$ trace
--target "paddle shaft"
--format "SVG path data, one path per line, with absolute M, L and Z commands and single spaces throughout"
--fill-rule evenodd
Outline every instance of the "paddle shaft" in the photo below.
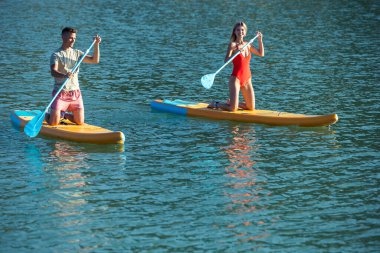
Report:
M 86 51 L 79 61 L 78 61 L 74 67 L 70 72 L 73 73 L 76 71 L 81 63 L 87 55 L 91 49 L 94 45 L 96 41 L 95 39 L 90 46 Z M 68 82 L 70 78 L 68 77 L 65 81 L 57 91 L 55 95 L 49 104 L 46 108 L 44 112 L 46 113 L 59 94 L 65 86 L 67 82 Z
M 254 40 L 259 36 L 257 35 L 252 39 L 237 52 L 220 68 L 214 73 L 214 75 L 218 74 L 221 70 L 227 66 L 235 57 L 241 53 L 242 53 L 242 50 L 246 48 L 248 45 L 252 44 Z
M 38 115 L 37 115 L 25 125 L 24 130 L 24 131 L 29 137 L 33 137 L 37 136 L 41 129 L 45 115 L 52 104 L 55 100 L 66 84 L 68 82 L 69 78 L 67 78 L 58 90 L 53 98 L 49 104 L 45 109 L 45 110 Z M 81 58 L 75 65 L 73 69 L 72 68 L 71 73 L 74 73 L 78 68 L 81 63 L 87 55 L 93 46 L 95 44 L 96 40 L 94 40 L 90 47 L 87 50 Z

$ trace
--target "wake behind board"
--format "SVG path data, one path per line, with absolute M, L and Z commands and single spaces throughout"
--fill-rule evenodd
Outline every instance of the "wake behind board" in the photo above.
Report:
M 208 104 L 204 103 L 193 102 L 178 100 L 156 100 L 151 103 L 151 107 L 156 110 L 166 112 L 190 116 L 210 118 L 211 119 L 228 120 L 255 123 L 277 126 L 289 126 L 294 125 L 304 127 L 315 127 L 331 125 L 337 122 L 338 118 L 337 114 L 317 115 L 308 115 L 291 113 L 265 110 L 255 110 L 251 111 L 247 110 L 239 110 L 235 112 L 224 111 L 219 109 L 215 109 L 207 108 Z
M 43 135 L 49 137 L 67 140 L 71 141 L 87 143 L 104 144 L 121 144 L 125 142 L 125 137 L 123 133 L 119 131 L 112 131 L 107 129 L 92 125 L 86 124 L 78 125 L 67 120 L 66 119 L 63 123 L 56 126 L 50 126 L 44 121 L 40 131 L 39 135 Z M 22 130 L 27 123 L 34 117 L 40 114 L 42 112 L 37 110 L 30 111 L 20 110 L 16 110 L 11 113 L 10 117 L 12 124 L 18 129 Z

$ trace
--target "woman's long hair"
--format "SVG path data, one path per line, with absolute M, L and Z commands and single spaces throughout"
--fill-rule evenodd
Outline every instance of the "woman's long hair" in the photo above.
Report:
M 245 29 L 246 35 L 248 31 L 247 25 L 243 22 L 241 22 L 243 21 L 239 22 L 235 24 L 233 29 L 232 32 L 230 40 L 230 42 L 235 42 L 236 38 L 237 38 L 235 34 L 235 31 L 237 27 L 241 26 Z

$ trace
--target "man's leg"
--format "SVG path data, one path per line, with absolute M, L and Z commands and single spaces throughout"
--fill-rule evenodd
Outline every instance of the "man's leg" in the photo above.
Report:
M 67 109 L 69 109 L 67 110 L 73 113 L 71 114 L 65 114 L 65 118 L 66 118 L 72 122 L 77 124 L 80 125 L 84 124 L 84 108 L 83 101 L 80 90 L 77 90 L 72 93 L 73 101 L 72 101 Z
M 65 114 L 65 118 L 79 125 L 85 124 L 84 123 L 84 110 L 82 107 L 81 109 L 77 109 L 73 111 L 73 114 Z
M 49 124 L 50 125 L 54 126 L 59 124 L 61 116 L 60 112 L 62 111 L 60 110 L 52 109 L 50 113 Z

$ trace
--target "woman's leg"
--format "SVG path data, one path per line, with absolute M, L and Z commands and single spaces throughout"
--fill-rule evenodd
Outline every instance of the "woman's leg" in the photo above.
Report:
M 239 106 L 239 97 L 240 87 L 240 83 L 239 79 L 233 76 L 231 76 L 229 80 L 229 101 L 226 103 L 217 103 L 217 106 L 214 102 L 209 105 L 210 108 L 214 108 L 216 105 L 216 108 L 219 108 L 223 110 L 230 111 L 237 111 Z
M 245 101 L 245 107 L 244 109 L 250 110 L 254 110 L 255 108 L 255 97 L 254 90 L 252 84 L 251 78 L 250 78 L 245 85 L 241 88 L 243 97 Z
M 238 110 L 239 102 L 240 83 L 239 79 L 233 76 L 231 76 L 229 80 L 229 89 L 230 97 L 229 95 L 230 100 L 230 104 L 228 106 L 227 104 L 225 105 L 227 110 L 231 111 L 235 111 Z

